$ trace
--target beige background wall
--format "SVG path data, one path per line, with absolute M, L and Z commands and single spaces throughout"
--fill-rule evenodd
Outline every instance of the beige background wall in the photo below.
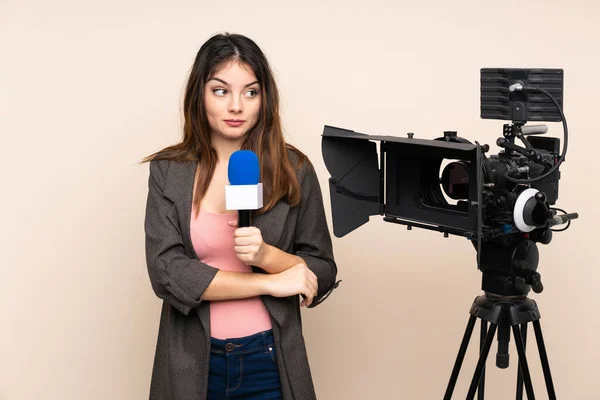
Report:
M 435 138 L 444 130 L 458 130 L 462 136 L 495 146 L 504 122 L 479 119 L 479 68 L 484 67 L 553 67 L 565 69 L 565 110 L 571 134 L 567 162 L 563 165 L 558 206 L 582 215 L 566 233 L 556 235 L 552 245 L 542 248 L 540 268 L 546 291 L 533 296 L 538 303 L 558 396 L 562 399 L 600 399 L 598 291 L 600 264 L 597 260 L 597 183 L 600 176 L 598 114 L 600 55 L 600 4 L 595 1 L 403 1 L 255 2 L 172 2 L 117 0 L 100 2 L 4 0 L 0 5 L 0 129 L 2 136 L 1 251 L 0 400 L 146 399 L 161 304 L 151 291 L 145 267 L 143 223 L 147 186 L 147 165 L 136 165 L 142 157 L 180 139 L 180 100 L 187 73 L 201 43 L 217 31 L 239 32 L 254 38 L 270 59 L 281 90 L 285 130 L 289 141 L 303 149 L 316 165 L 326 199 L 326 211 L 331 225 L 327 173 L 321 157 L 321 133 L 325 123 L 370 134 L 404 135 L 411 130 L 419 137 Z M 438 233 L 406 229 L 376 219 L 334 243 L 342 285 L 323 306 L 303 311 L 306 339 L 319 399 L 439 399 L 443 396 L 474 297 L 480 294 L 481 273 L 475 269 L 475 252 L 463 238 L 444 239 Z M 488 363 L 487 399 L 513 398 L 516 379 L 516 350 L 511 347 L 511 368 L 503 371 Z M 474 337 L 454 398 L 464 398 L 475 364 Z M 532 345 L 528 356 L 538 398 L 545 398 L 539 358 Z M 550 124 L 552 135 L 562 136 L 561 125 Z

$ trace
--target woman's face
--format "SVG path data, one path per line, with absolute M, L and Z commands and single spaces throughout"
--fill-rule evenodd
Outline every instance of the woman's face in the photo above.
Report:
M 256 77 L 249 66 L 238 61 L 228 63 L 218 70 L 205 86 L 205 106 L 212 137 L 222 138 L 230 140 L 239 140 L 255 125 L 259 118 L 262 93 Z

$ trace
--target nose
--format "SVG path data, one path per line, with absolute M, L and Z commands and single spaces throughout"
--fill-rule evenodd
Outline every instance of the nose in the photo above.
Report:
M 243 107 L 242 102 L 240 96 L 239 96 L 233 95 L 235 96 L 231 96 L 231 100 L 229 106 L 229 111 L 236 114 L 240 113 L 243 111 Z

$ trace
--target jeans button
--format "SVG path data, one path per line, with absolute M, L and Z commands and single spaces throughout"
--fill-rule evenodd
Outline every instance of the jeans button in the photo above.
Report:
M 235 348 L 234 344 L 232 343 L 227 343 L 225 347 L 226 351 L 230 352 L 231 351 Z

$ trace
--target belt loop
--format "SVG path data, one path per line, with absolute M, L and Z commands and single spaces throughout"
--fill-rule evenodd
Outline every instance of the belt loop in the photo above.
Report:
M 266 337 L 268 332 L 264 331 L 262 333 L 261 331 L 261 336 L 263 347 L 266 351 L 267 349 L 269 344 Z

